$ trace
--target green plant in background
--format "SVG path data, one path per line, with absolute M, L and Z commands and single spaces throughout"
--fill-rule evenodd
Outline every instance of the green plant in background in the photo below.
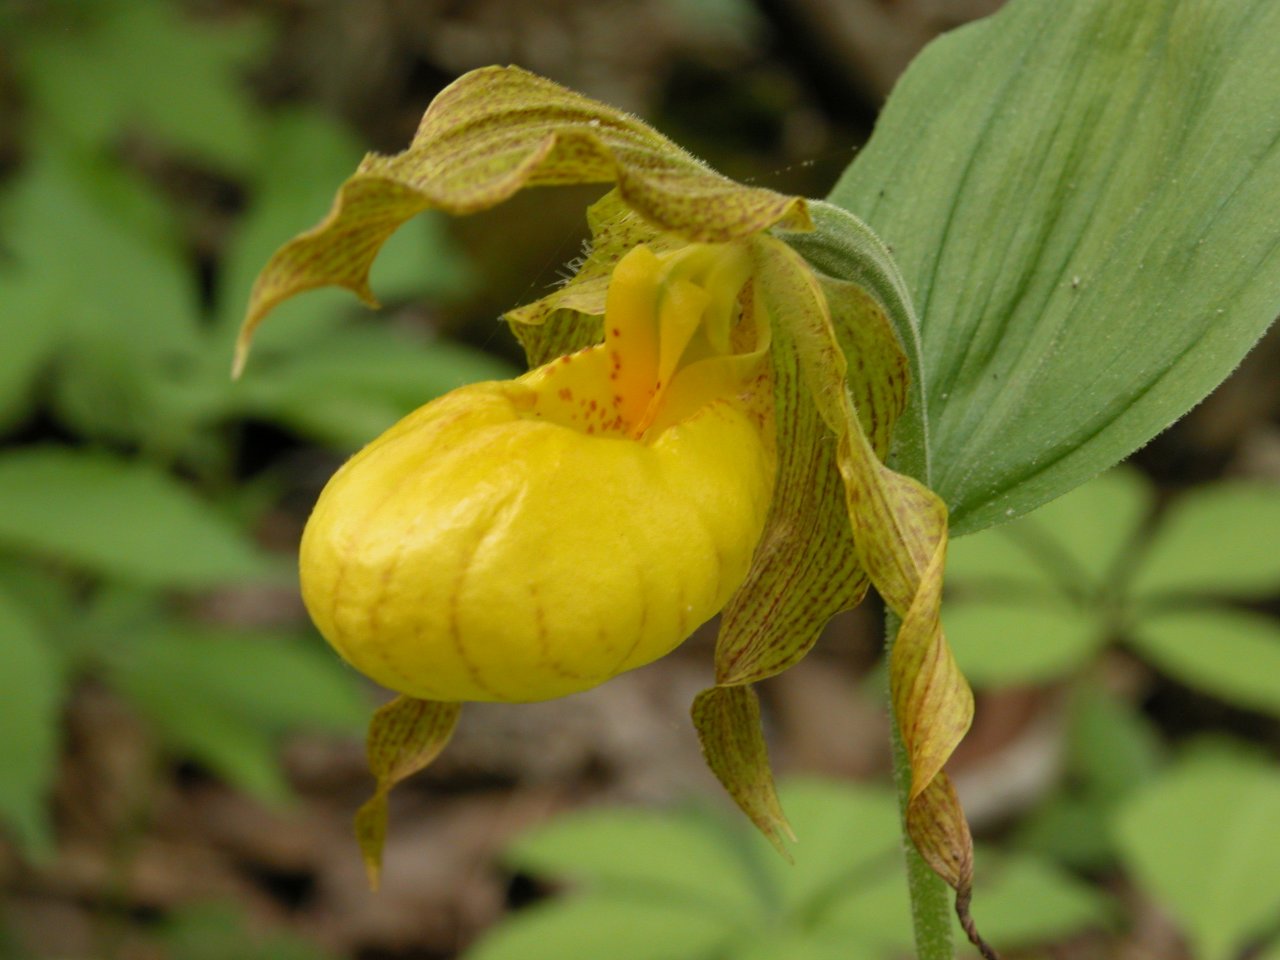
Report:
M 235 904 L 213 902 L 179 909 L 164 921 L 157 939 L 170 960 L 226 960 L 233 957 L 237 960 L 334 960 L 333 955 L 291 933 L 276 933 L 268 936 L 254 935 L 247 917 Z
M 783 495 L 753 563 L 787 572 L 756 593 L 770 603 L 812 600 L 769 620 L 768 642 L 741 642 L 736 604 L 729 605 L 717 658 L 717 688 L 694 711 L 711 767 L 763 830 L 781 831 L 755 705 L 744 687 L 791 664 L 806 651 L 813 626 L 857 600 L 858 571 L 865 569 L 890 605 L 890 676 L 895 719 L 895 766 L 906 828 L 914 841 L 907 870 L 919 957 L 938 960 L 953 954 L 945 893 L 917 853 L 954 888 L 962 916 L 969 898 L 969 835 L 941 767 L 969 721 L 968 692 L 937 629 L 937 586 L 947 532 L 934 495 L 944 500 L 955 535 L 1003 523 L 1056 498 L 1120 460 L 1194 405 L 1229 372 L 1280 310 L 1280 245 L 1271 211 L 1280 197 L 1279 115 L 1271 106 L 1280 71 L 1271 52 L 1280 27 L 1276 5 L 1094 0 L 1057 4 L 1013 0 L 999 14 L 936 41 L 912 66 L 888 102 L 875 134 L 825 202 L 807 204 L 729 185 L 632 119 L 517 71 L 474 71 L 446 90 L 430 109 L 411 148 L 394 157 L 369 156 L 345 183 L 328 219 L 277 251 L 257 283 L 245 329 L 247 336 L 270 308 L 296 291 L 331 282 L 368 297 L 367 268 L 381 242 L 406 218 L 432 206 L 463 214 L 490 206 L 526 185 L 589 181 L 618 185 L 590 214 L 597 245 L 568 291 L 511 318 L 535 326 L 524 338 L 536 365 L 618 335 L 603 281 L 640 243 L 728 242 L 752 252 L 750 305 L 771 315 L 783 492 L 796 488 L 789 452 L 805 449 L 818 487 L 837 464 L 846 497 L 798 505 Z M 449 735 L 457 705 L 405 671 L 399 679 L 407 695 L 373 722 L 370 755 L 380 785 L 370 809 L 383 812 L 388 787 L 432 760 Z M 854 403 L 872 430 L 887 429 L 904 365 L 912 377 L 905 410 L 885 470 L 868 450 Z M 374 590 L 366 635 L 339 637 L 402 653 L 402 635 L 379 635 L 385 595 Z M 884 317 L 894 326 L 903 358 L 868 349 L 867 339 Z M 855 553 L 846 568 L 807 566 L 811 556 L 830 559 L 852 531 Z M 380 848 L 385 817 L 381 812 L 360 830 L 366 854 Z M 777 239 L 807 259 L 807 269 L 779 268 L 789 256 Z M 419 531 L 404 528 L 406 552 L 420 548 Z M 819 410 L 821 423 L 804 418 L 807 400 Z M 392 438 L 411 446 L 411 423 Z
M 1263 212 L 1280 200 L 1280 158 L 1275 154 L 1277 65 L 1264 51 L 1280 33 L 1280 10 L 1266 3 L 1078 2 L 1050 5 L 1013 0 L 999 14 L 934 42 L 911 66 L 891 96 L 874 135 L 829 198 L 869 222 L 891 247 L 911 290 L 919 318 L 934 487 L 947 500 L 955 535 L 998 524 L 1045 503 L 1122 459 L 1209 392 L 1276 314 L 1277 250 L 1273 225 Z M 919 956 L 932 960 L 949 954 L 922 881 L 916 897 Z
M 785 862 L 744 824 L 706 807 L 663 813 L 615 808 L 567 814 L 519 839 L 503 857 L 508 867 L 532 878 L 570 882 L 566 893 L 516 912 L 466 953 L 467 960 L 531 960 L 607 956 L 621 960 L 697 960 L 730 957 L 739 960 L 888 960 L 910 950 L 910 904 L 904 883 L 895 797 L 890 789 L 798 779 L 781 785 L 781 797 L 801 841 L 793 849 L 795 864 Z M 982 891 L 984 932 L 1008 947 L 1021 949 L 1112 925 L 1117 911 L 1104 897 L 1042 857 L 998 854 L 979 848 L 976 880 Z
M 97 0 L 4 11 L 4 37 L 25 102 L 20 166 L 0 187 L 0 429 L 20 429 L 38 412 L 52 421 L 35 442 L 0 451 L 0 804 L 0 825 L 31 855 L 48 855 L 55 843 L 46 805 L 60 750 L 61 711 L 73 687 L 86 677 L 105 682 L 132 704 L 167 751 L 193 759 L 260 798 L 278 803 L 289 795 L 276 755 L 281 734 L 295 730 L 355 732 L 366 699 L 356 679 L 295 626 L 245 629 L 200 612 L 199 596 L 231 587 L 285 587 L 294 580 L 287 563 L 256 545 L 253 526 L 281 494 L 282 477 L 270 470 L 244 484 L 237 473 L 245 422 L 268 423 L 346 452 L 433 392 L 506 371 L 503 364 L 447 341 L 382 326 L 352 324 L 345 306 L 320 296 L 307 305 L 305 335 L 264 345 L 263 376 L 231 388 L 224 363 L 255 266 L 289 225 L 325 206 L 328 182 L 357 152 L 349 132 L 317 111 L 266 110 L 252 99 L 241 75 L 271 40 L 265 23 L 249 16 L 196 24 L 171 3 Z M 177 165 L 232 181 L 249 199 L 218 248 L 212 284 L 202 284 L 192 235 L 208 226 L 169 204 L 143 167 Z M 445 246 L 438 222 L 426 221 L 392 250 L 382 279 L 393 297 L 455 297 L 471 282 L 467 265 Z
M 1225 960 L 1245 956 L 1274 960 L 1280 956 L 1280 931 L 1276 928 L 1280 907 L 1280 831 L 1275 830 L 1276 812 L 1280 807 L 1280 776 L 1273 763 L 1241 752 L 1238 746 L 1205 745 L 1193 750 L 1155 780 L 1138 788 L 1122 806 L 1111 826 L 1122 857 L 1137 883 L 1168 911 L 1186 935 L 1196 960 Z
M 1274 814 L 1280 777 L 1264 762 L 1196 745 L 1169 767 L 1150 722 L 1094 681 L 1096 659 L 1107 644 L 1120 642 L 1172 678 L 1241 708 L 1280 716 L 1280 629 L 1273 618 L 1241 607 L 1239 601 L 1274 596 L 1280 586 L 1280 562 L 1261 531 L 1280 527 L 1280 491 L 1273 485 L 1227 480 L 1178 495 L 1157 512 L 1153 490 L 1135 470 L 1115 470 L 1015 523 L 958 542 L 949 555 L 949 635 L 965 672 L 980 689 L 1068 681 L 1072 686 L 1061 785 L 1036 806 L 1014 832 L 1017 845 L 1071 866 L 1097 871 L 1122 863 L 1146 891 L 1164 905 L 1188 934 L 1199 959 L 1235 957 L 1250 940 L 1272 935 L 1280 894 Z
M 1067 678 L 1084 671 L 1105 644 L 1119 640 L 1176 680 L 1244 708 L 1280 715 L 1280 623 L 1228 601 L 1267 599 L 1280 591 L 1280 555 L 1264 532 L 1280 528 L 1280 488 L 1264 483 L 1224 482 L 1181 494 L 1156 516 L 1154 491 L 1136 472 L 1115 470 L 1041 509 L 1032 517 L 956 543 L 948 557 L 948 578 L 956 593 L 948 615 L 949 636 L 964 670 L 976 685 L 989 688 Z
M 466 960 L 531 960 L 607 956 L 623 960 L 773 960 L 891 960 L 909 951 L 910 905 L 903 882 L 893 793 L 881 788 L 799 779 L 782 785 L 781 796 L 797 834 L 819 842 L 796 844 L 794 864 L 786 863 L 744 825 L 706 807 L 662 812 L 608 808 L 565 815 L 517 840 L 503 856 L 508 868 L 534 880 L 568 882 L 568 890 L 509 915 L 466 954 Z M 1274 920 L 1280 899 L 1280 836 L 1274 828 L 1275 809 L 1280 808 L 1280 776 L 1269 763 L 1219 744 L 1197 743 L 1163 771 L 1148 753 L 1145 772 L 1112 770 L 1125 780 L 1125 796 L 1089 827 L 1095 839 L 1113 845 L 1122 868 L 1141 891 L 1167 909 L 1186 935 L 1195 960 L 1229 960 L 1251 947 L 1268 960 L 1280 955 Z M 1089 840 L 1086 833 L 1068 830 L 1043 851 L 1021 838 L 1010 853 L 977 848 L 976 885 L 982 900 L 984 933 L 1011 950 L 1037 957 L 1036 946 L 1061 942 L 1084 933 L 1118 928 L 1126 903 L 1083 879 L 1057 859 L 1063 848 Z M 1095 690 L 1078 712 L 1082 748 L 1121 761 L 1128 751 L 1092 724 L 1116 719 L 1114 709 Z

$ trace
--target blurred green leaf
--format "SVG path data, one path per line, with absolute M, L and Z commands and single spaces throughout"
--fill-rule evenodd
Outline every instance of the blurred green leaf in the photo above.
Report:
M 150 213 L 121 222 L 112 211 L 147 207 L 144 190 L 126 177 L 90 163 L 77 163 L 45 153 L 34 156 L 6 199 L 4 223 L 13 236 L 5 299 L 17 334 L 38 342 L 30 362 L 44 366 L 55 356 L 61 368 L 53 382 L 54 400 L 61 418 L 81 434 L 144 443 L 167 418 L 183 419 L 192 404 L 202 400 L 190 385 L 204 343 L 196 324 L 197 300 L 194 269 L 174 254 L 173 238 L 148 222 Z
M 493 929 L 465 954 L 467 960 L 564 960 L 569 957 L 604 958 L 611 960 L 694 960 L 715 958 L 731 931 L 733 922 L 696 904 L 685 905 L 667 899 L 651 902 L 638 898 L 593 894 L 528 908 L 514 914 Z
M 508 862 L 535 875 L 570 878 L 583 884 L 586 891 L 518 914 L 499 925 L 468 960 L 564 956 L 652 957 L 817 960 L 895 956 L 910 943 L 911 927 L 895 799 L 888 789 L 799 779 L 782 785 L 781 799 L 799 838 L 794 865 L 784 863 L 764 840 L 740 823 L 689 811 L 665 814 L 607 810 L 569 815 L 516 843 Z M 1111 915 L 1106 899 L 1046 862 L 1028 855 L 996 860 L 984 855 L 977 890 L 984 926 L 989 922 L 1019 945 L 1041 943 L 1105 923 Z M 663 929 L 670 922 L 682 941 L 611 948 L 606 939 L 616 909 L 624 925 L 643 922 Z M 691 916 L 699 918 L 696 937 L 685 932 Z
M 144 226 L 148 213 L 122 225 L 115 211 L 149 205 L 141 185 L 101 164 L 79 163 L 46 149 L 32 157 L 6 193 L 3 214 L 13 284 L 23 286 L 29 322 L 84 334 L 108 330 L 137 341 L 137 348 L 151 351 L 192 350 L 196 342 L 194 322 L 196 296 L 193 272 L 174 255 L 171 236 L 164 235 L 154 223 Z
M 0 583 L 7 594 L 17 601 L 43 624 L 53 622 L 76 616 L 74 608 L 76 588 L 62 577 L 38 564 L 31 563 L 30 558 L 0 552 Z
M 1119 799 L 1156 774 L 1162 762 L 1160 739 L 1150 722 L 1130 704 L 1096 686 L 1083 686 L 1077 692 L 1071 711 L 1071 724 L 1067 739 L 1067 761 L 1072 774 L 1089 785 L 1090 790 L 1107 799 Z
M 730 946 L 721 956 L 739 960 L 884 960 L 884 953 L 879 949 L 851 940 L 842 933 L 831 934 L 824 931 L 807 931 L 782 930 L 755 932 Z
M 1207 692 L 1234 704 L 1280 716 L 1280 624 L 1273 618 L 1243 611 L 1221 609 L 1185 609 L 1142 618 L 1133 626 L 1130 643 L 1163 671 L 1184 684 Z
M 1153 499 L 1151 488 L 1140 474 L 1130 468 L 1118 468 L 1106 473 L 1038 509 L 1022 526 L 1050 535 L 1054 543 L 1087 578 L 1093 587 L 1105 583 L 1118 572 L 1116 568 L 1151 508 Z
M 1162 761 L 1160 740 L 1152 725 L 1129 703 L 1092 684 L 1078 684 L 1070 708 L 1062 783 L 1016 828 L 1016 843 L 1020 848 L 1049 857 L 1056 863 L 1079 869 L 1100 870 L 1110 866 L 1116 853 L 1108 824 L 1122 799 L 1155 775 Z
M 371 325 L 334 331 L 301 351 L 282 356 L 255 356 L 255 371 L 237 386 L 238 399 L 246 413 L 274 420 L 344 450 L 357 448 L 427 401 L 457 387 L 481 380 L 506 379 L 517 373 L 508 364 L 473 349 L 443 340 L 416 342 L 385 327 Z
M 1136 574 L 1133 589 L 1141 593 L 1212 592 L 1230 595 L 1268 594 L 1280 590 L 1280 551 L 1276 545 L 1274 531 L 1280 531 L 1280 485 L 1228 481 L 1205 486 L 1184 494 L 1173 502 L 1149 545 Z
M 681 36 L 702 34 L 719 44 L 725 41 L 740 43 L 750 42 L 765 26 L 759 10 L 747 0 L 665 0 L 665 4 L 679 21 Z
M 4 704 L 0 719 L 0 821 L 29 856 L 40 857 L 53 853 L 53 837 L 46 804 L 56 771 L 60 747 L 60 710 L 64 681 L 62 669 L 55 652 L 28 611 L 4 592 L 0 592 L 0 704 Z
M 719 820 L 704 812 L 663 813 L 622 809 L 604 809 L 567 816 L 520 838 L 506 853 L 507 862 L 520 870 L 539 876 L 569 879 L 609 895 L 641 897 L 700 908 L 709 915 L 733 918 L 762 910 L 761 891 L 749 873 L 739 837 Z
M 280 423 L 342 450 L 357 448 L 412 410 L 451 388 L 479 380 L 511 377 L 511 366 L 477 351 L 444 340 L 416 341 L 372 318 L 354 327 L 346 323 L 363 309 L 343 291 L 318 290 L 283 305 L 258 343 L 254 361 L 242 381 L 231 388 L 230 401 L 239 412 Z M 274 117 L 255 169 L 252 204 L 225 259 L 218 297 L 215 348 L 208 353 L 208 377 L 226 385 L 232 346 L 256 273 L 276 247 L 305 224 L 319 219 L 331 203 L 332 183 L 343 178 L 356 163 L 360 152 L 348 131 L 318 113 L 294 112 Z M 450 298 L 464 291 L 474 278 L 466 262 L 446 240 L 441 217 L 421 217 L 391 238 L 374 268 L 374 280 L 388 299 L 416 297 Z
M 1032 600 L 999 602 L 973 600 L 955 603 L 943 614 L 946 634 L 964 674 L 976 687 L 993 688 L 1046 682 L 1078 672 L 1097 652 L 1107 639 L 1105 627 L 1098 617 L 1062 600 L 1038 601 Z
M 521 839 L 509 852 L 507 860 L 524 871 L 539 875 L 570 878 L 601 891 L 699 904 L 733 918 L 750 916 L 762 924 L 768 916 L 805 915 L 843 885 L 866 873 L 876 874 L 895 863 L 900 842 L 896 803 L 889 790 L 812 780 L 796 780 L 785 783 L 780 796 L 797 835 L 794 864 L 783 861 L 761 838 L 700 809 L 670 812 L 607 809 L 566 817 Z
M 283 805 L 291 799 L 291 792 L 280 767 L 277 744 L 245 718 L 186 696 L 184 691 L 171 687 L 162 676 L 145 674 L 121 683 L 121 689 L 147 721 L 169 753 L 178 759 L 194 760 L 215 775 L 265 803 Z
M 1201 756 L 1186 761 L 1130 798 L 1114 823 L 1122 854 L 1140 886 L 1168 909 L 1190 937 L 1198 960 L 1231 960 L 1251 938 L 1272 930 L 1280 905 L 1280 830 L 1276 830 L 1276 816 L 1280 806 L 1280 776 L 1271 765 L 1231 756 Z
M 1104 897 L 1043 858 L 1025 855 L 996 855 L 980 850 L 975 881 L 974 915 L 985 937 L 1007 949 L 1020 949 L 1054 941 L 1109 923 L 1114 910 Z M 822 917 L 818 929 L 827 937 L 841 937 L 854 944 L 876 945 L 880 956 L 897 956 L 910 948 L 910 906 L 901 869 L 885 873 L 864 886 L 846 888 Z M 957 942 L 965 944 L 965 937 L 957 923 L 954 930 Z M 977 956 L 965 945 L 960 952 L 961 957 Z
M 820 909 L 823 901 L 843 888 L 863 881 L 887 869 L 892 870 L 900 858 L 901 838 L 897 805 L 894 795 L 886 788 L 813 779 L 790 779 L 780 789 L 780 800 L 798 839 L 791 849 L 795 864 L 784 861 L 763 837 L 753 834 L 759 860 L 772 876 L 772 896 L 779 898 L 777 908 L 802 918 Z
M 463 295 L 475 285 L 477 274 L 447 232 L 448 220 L 445 215 L 428 211 L 402 227 L 385 243 L 371 272 L 371 284 L 377 284 L 380 298 L 388 302 L 413 297 L 427 297 L 438 300 L 450 300 Z M 495 330 L 503 329 L 495 319 Z
M 948 551 L 948 581 L 958 592 L 946 615 L 947 634 L 965 673 L 976 685 L 994 687 L 1047 681 L 1079 671 L 1109 638 L 1109 607 L 1103 604 L 1108 591 L 1124 585 L 1116 576 L 1150 506 L 1151 494 L 1145 482 L 1132 470 L 1114 470 L 1040 508 L 1034 515 L 972 537 L 960 538 Z
M 0 349 L 0 430 L 9 427 L 28 413 L 32 393 L 50 362 L 61 333 L 59 324 L 40 320 L 40 294 L 24 284 L 8 266 L 0 266 Z
M 6 549 L 27 551 L 101 574 L 156 586 L 192 588 L 279 576 L 282 568 L 260 552 L 238 527 L 174 478 L 143 463 L 102 454 L 53 446 L 37 446 L 8 451 L 0 459 L 0 544 Z
M 229 353 L 257 272 L 283 240 L 297 232 L 300 225 L 321 218 L 332 200 L 332 183 L 341 181 L 360 159 L 360 146 L 342 125 L 317 111 L 287 111 L 271 117 L 255 155 L 249 183 L 250 201 L 221 260 L 217 299 L 217 326 L 225 351 Z M 302 316 L 314 324 L 318 316 L 339 319 L 352 300 L 335 291 L 309 297 L 303 306 L 280 312 L 287 326 L 298 326 L 297 334 L 306 336 L 307 323 L 291 323 L 288 317 Z M 228 368 L 225 361 L 220 365 L 224 376 Z M 276 340 L 277 344 L 289 345 L 290 340 Z
M 167 960 L 311 960 L 327 960 L 332 954 L 288 932 L 276 932 L 266 936 L 251 933 L 242 907 L 232 903 L 202 903 L 181 908 L 166 918 L 161 927 L 160 939 L 165 947 Z
M 985 937 L 1008 950 L 1054 942 L 1089 930 L 1108 926 L 1115 916 L 1114 907 L 1105 896 L 1050 862 L 1036 857 L 1017 855 L 997 857 L 980 857 L 976 867 L 974 915 Z M 957 931 L 959 942 L 964 942 L 963 935 Z M 977 956 L 973 951 L 966 949 L 963 953 Z
M 118 637 L 118 651 L 109 661 L 112 682 L 145 714 L 169 749 L 200 761 L 235 784 L 264 799 L 278 801 L 289 795 L 276 759 L 279 739 L 284 732 L 311 730 L 358 736 L 367 718 L 367 708 L 358 677 L 320 644 L 268 633 L 218 630 L 173 622 L 141 628 L 137 637 Z
M 976 535 L 957 538 L 948 544 L 946 562 L 946 581 L 948 586 L 961 587 L 967 592 L 1011 592 L 1024 596 L 1061 589 L 1060 578 L 1028 548 L 1022 539 L 1012 535 L 1024 525 L 1020 520 L 1012 524 Z
M 1029 511 L 1099 473 L 1150 439 L 1216 387 L 1280 312 L 1280 228 L 1273 213 L 1280 201 L 1280 114 L 1272 108 L 1280 67 L 1273 48 L 1280 31 L 1280 6 L 1266 0 L 1217 3 L 1176 0 L 1080 0 L 1059 4 L 1013 0 L 992 17 L 943 36 L 918 56 L 894 90 L 871 138 L 829 197 L 865 220 L 888 242 L 909 284 L 921 322 L 935 488 L 951 508 L 953 533 L 971 532 Z
M 101 148 L 130 130 L 139 129 L 228 170 L 240 170 L 253 149 L 256 133 L 255 113 L 241 74 L 263 49 L 268 35 L 262 23 L 247 17 L 196 20 L 185 15 L 181 6 L 164 0 L 98 0 L 80 5 L 75 18 L 51 16 L 41 32 L 35 29 L 18 51 L 20 75 L 35 102 L 34 117 L 55 127 L 60 135 L 85 148 Z
M 1027 597 L 1051 587 L 1055 593 L 1091 600 L 1111 581 L 1151 506 L 1152 495 L 1145 481 L 1133 470 L 1119 469 L 1108 472 L 1035 511 L 1033 515 L 976 536 L 961 537 L 947 548 L 947 575 L 959 585 L 985 595 L 997 593 Z
M 264 734 L 275 735 L 291 730 L 305 729 L 359 735 L 367 723 L 368 706 L 359 675 L 350 669 L 319 640 L 245 629 L 231 630 L 172 622 L 160 627 L 138 644 L 129 646 L 125 671 L 131 675 L 153 674 L 188 696 L 245 719 Z
M 1097 793 L 1088 790 L 1076 791 L 1060 789 L 1051 793 L 1017 826 L 1016 841 L 1019 848 L 1047 858 L 1065 867 L 1080 870 L 1097 871 L 1111 866 L 1115 858 L 1114 843 L 1107 829 L 1115 807 Z
M 883 871 L 858 884 L 849 884 L 835 890 L 815 919 L 813 926 L 816 937 L 823 940 L 835 939 L 874 950 L 877 957 L 897 956 L 910 947 L 912 935 L 911 908 L 903 865 L 900 857 Z

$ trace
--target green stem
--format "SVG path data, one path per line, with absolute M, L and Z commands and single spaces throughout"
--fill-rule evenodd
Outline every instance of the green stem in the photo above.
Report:
M 954 960 L 951 893 L 945 882 L 932 871 L 918 853 L 907 832 L 906 814 L 911 778 L 910 763 L 901 736 L 890 697 L 892 758 L 895 783 L 897 790 L 917 960 Z M 901 621 L 892 611 L 886 609 L 886 657 L 890 655 Z

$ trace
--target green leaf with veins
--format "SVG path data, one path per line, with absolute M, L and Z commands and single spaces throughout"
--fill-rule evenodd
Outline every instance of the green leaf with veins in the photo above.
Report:
M 952 534 L 959 535 L 1013 518 L 1069 490 L 1125 457 L 1192 407 L 1227 375 L 1280 311 L 1280 116 L 1273 99 L 1280 82 L 1280 6 L 1268 0 L 1081 0 L 1059 4 L 1013 0 L 996 15 L 942 37 L 917 58 L 894 90 L 870 140 L 828 198 L 867 221 L 891 247 L 913 296 L 920 321 L 935 486 L 952 511 Z

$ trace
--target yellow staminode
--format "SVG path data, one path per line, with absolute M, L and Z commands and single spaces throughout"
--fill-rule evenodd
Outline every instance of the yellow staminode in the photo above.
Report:
M 724 605 L 745 576 L 765 520 L 773 487 L 772 404 L 764 325 L 740 306 L 750 260 L 739 245 L 692 245 L 662 256 L 638 246 L 618 262 L 607 293 L 603 343 L 553 361 L 516 380 L 466 386 L 417 410 L 366 447 L 332 478 L 307 525 L 301 550 L 302 595 L 322 634 L 353 666 L 389 688 L 429 700 L 542 700 L 584 689 L 666 654 Z

